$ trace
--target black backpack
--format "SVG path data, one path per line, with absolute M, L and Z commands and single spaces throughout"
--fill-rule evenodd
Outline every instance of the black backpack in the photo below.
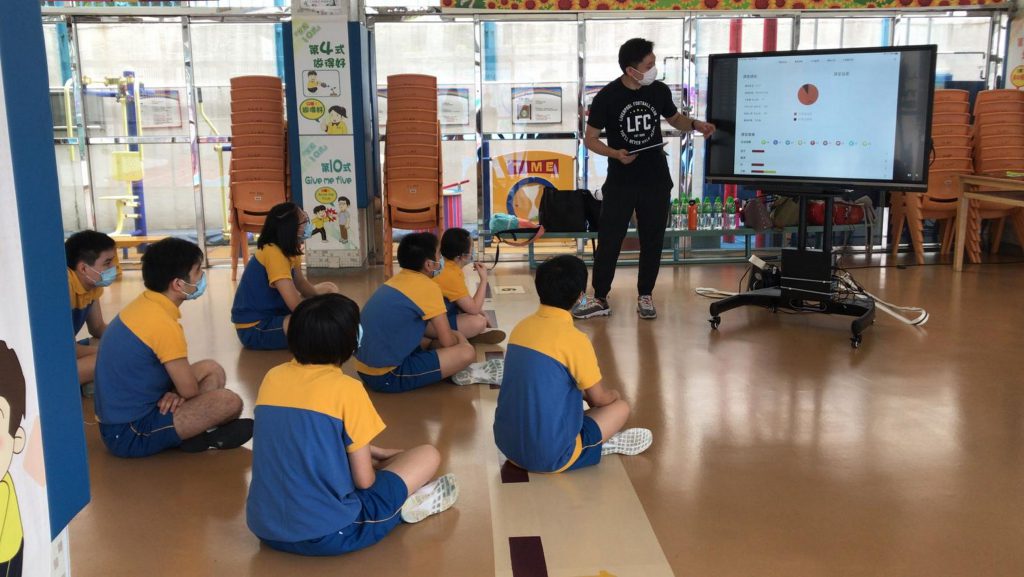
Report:
M 539 212 L 539 220 L 546 232 L 576 232 L 597 231 L 601 207 L 601 202 L 595 199 L 589 191 L 584 189 L 570 190 L 561 190 L 551 187 L 545 187 L 541 198 Z

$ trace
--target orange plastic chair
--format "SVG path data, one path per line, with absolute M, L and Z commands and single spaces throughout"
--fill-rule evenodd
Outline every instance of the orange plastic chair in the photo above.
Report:
M 260 135 L 271 135 L 281 137 L 284 133 L 284 127 L 283 123 L 271 123 L 253 122 L 251 123 L 232 123 L 231 128 L 231 133 L 233 137 L 237 136 Z
M 432 146 L 437 147 L 439 142 L 439 135 L 430 133 L 416 133 L 402 132 L 400 129 L 393 132 L 389 131 L 385 133 L 385 147 L 392 146 L 412 145 L 419 146 Z
M 983 123 L 975 125 L 977 136 L 983 138 L 990 136 L 1018 136 L 1024 133 L 1024 123 L 1018 124 Z
M 966 100 L 961 101 L 936 101 L 933 106 L 933 114 L 960 113 L 970 113 L 970 103 Z
M 435 76 L 416 74 L 399 74 L 388 76 L 387 81 L 388 91 L 389 97 L 393 92 L 397 93 L 403 89 L 429 89 L 436 99 L 437 80 Z
M 283 115 L 283 100 L 279 99 L 236 99 L 231 101 L 231 110 L 233 113 L 252 112 L 271 112 L 279 115 Z
M 969 174 L 973 171 L 973 159 L 969 157 L 951 158 L 933 158 L 929 166 L 930 175 L 934 171 L 959 171 L 960 173 Z
M 233 125 L 237 124 L 262 123 L 271 124 L 283 131 L 284 118 L 281 112 L 276 112 L 257 111 L 253 112 L 232 112 L 231 117 L 231 121 Z
M 437 158 L 439 157 L 439 150 L 437 145 L 403 144 L 386 143 L 384 150 L 386 155 L 391 156 L 427 156 Z
M 262 158 L 256 157 L 244 158 L 232 158 L 230 165 L 232 172 L 238 171 L 261 170 L 272 170 L 284 173 L 284 167 L 283 158 Z
M 1012 113 L 1019 113 L 1024 112 L 1024 100 L 993 100 L 975 107 L 975 114 L 978 115 L 1007 112 Z
M 970 114 L 966 111 L 962 112 L 956 113 L 933 113 L 932 121 L 933 125 L 946 124 L 957 124 L 961 123 L 966 124 L 970 122 Z
M 414 92 L 403 90 L 401 93 L 388 95 L 387 104 L 388 112 L 393 111 L 409 109 L 430 110 L 436 113 L 438 105 L 436 95 L 427 94 L 423 97 Z
M 439 158 L 435 156 L 391 155 L 387 154 L 385 163 L 388 171 L 402 172 L 405 169 L 430 169 L 436 174 L 439 167 Z
M 230 78 L 230 84 L 231 88 L 236 90 L 241 89 L 274 89 L 281 90 L 282 86 L 282 81 L 279 77 L 263 75 L 249 75 Z
M 389 107 L 387 115 L 387 121 L 389 125 L 395 122 L 403 122 L 410 121 L 414 122 L 437 123 L 437 110 L 407 108 L 401 109 L 393 109 Z
M 386 126 L 386 133 L 391 134 L 403 133 L 410 134 L 420 134 L 431 135 L 437 138 L 440 134 L 439 125 L 435 118 L 432 122 L 416 121 L 398 121 L 389 119 Z
M 283 182 L 271 181 L 273 182 L 232 182 L 230 196 L 230 215 L 232 228 L 231 241 L 232 263 L 232 281 L 237 279 L 238 260 L 240 256 L 244 267 L 248 260 L 247 232 L 259 233 L 262 228 L 266 216 L 272 207 L 286 201 L 285 187 Z
M 934 219 L 941 222 L 944 227 L 942 253 L 947 253 L 952 246 L 953 224 L 956 215 L 960 193 L 957 175 L 971 172 L 968 170 L 931 169 L 929 173 L 929 183 L 927 191 L 923 193 L 904 193 L 901 217 L 906 219 L 917 264 L 924 264 L 923 233 L 923 220 Z M 903 221 L 893 223 L 896 242 L 894 242 L 892 252 L 894 257 L 898 249 L 898 240 L 902 230 Z
M 988 112 L 975 115 L 975 125 L 998 124 L 1024 124 L 1024 111 L 1020 112 Z
M 931 133 L 933 137 L 940 136 L 970 136 L 970 125 L 963 123 L 956 123 L 954 124 L 933 124 L 931 128 Z
M 936 158 L 968 158 L 973 155 L 973 151 L 972 147 L 968 145 L 956 146 L 941 146 L 936 144 L 934 148 Z
M 286 143 L 283 133 L 279 135 L 262 134 L 244 135 L 232 135 L 232 150 L 243 149 L 248 147 L 261 146 L 273 147 L 283 149 Z
M 992 102 L 1003 101 L 1024 101 L 1024 91 L 1013 89 L 992 89 L 980 91 L 977 95 L 975 101 L 975 110 Z
M 969 94 L 966 90 L 952 89 L 938 89 L 934 91 L 934 103 L 951 102 L 969 102 Z
M 996 135 L 981 137 L 976 141 L 976 147 L 979 149 L 1004 146 L 1024 146 L 1024 133 L 1014 135 Z
M 936 136 L 933 132 L 932 142 L 935 147 L 970 147 L 972 141 L 970 135 L 942 135 Z
M 391 252 L 393 229 L 436 229 L 440 234 L 442 226 L 442 198 L 440 181 L 435 173 L 434 179 L 386 179 L 384 194 L 384 224 L 385 266 L 385 273 L 388 278 L 393 274 L 393 265 Z
M 283 159 L 285 154 L 285 148 L 282 146 L 251 146 L 245 147 L 232 148 L 232 159 L 251 158 L 274 158 Z
M 284 93 L 283 88 L 279 86 L 275 88 L 253 88 L 231 89 L 230 94 L 232 102 L 247 100 L 284 100 Z
M 252 169 L 244 170 L 232 169 L 230 175 L 232 183 L 241 182 L 278 182 L 283 183 L 285 179 L 285 174 L 283 166 L 276 169 Z

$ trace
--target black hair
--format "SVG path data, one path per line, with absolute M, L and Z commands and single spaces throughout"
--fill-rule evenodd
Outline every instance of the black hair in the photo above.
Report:
M 115 249 L 115 241 L 106 234 L 92 230 L 84 230 L 71 235 L 65 242 L 65 251 L 67 267 L 74 269 L 80 261 L 90 266 L 94 265 L 102 252 Z
M 408 234 L 401 240 L 397 252 L 397 258 L 401 268 L 417 271 L 421 271 L 424 267 L 426 261 L 435 259 L 438 246 L 438 238 L 432 233 L 426 232 Z
M 653 52 L 654 43 L 642 38 L 634 38 L 627 41 L 620 47 L 618 55 L 618 64 L 624 73 L 628 67 L 636 68 L 647 56 Z
M 11 437 L 15 437 L 25 415 L 26 405 L 26 383 L 23 371 L 15 351 L 9 348 L 6 342 L 0 340 L 0 396 L 7 400 L 10 412 L 8 430 Z
M 576 256 L 570 255 L 559 255 L 545 260 L 536 270 L 535 285 L 541 304 L 566 310 L 570 310 L 579 298 L 581 293 L 585 290 L 588 277 L 588 271 L 584 262 Z
M 343 117 L 347 118 L 347 113 L 345 108 L 341 106 L 337 105 L 332 105 L 328 110 L 328 112 L 337 112 Z
M 307 77 L 310 76 L 316 76 L 318 75 L 317 71 L 313 70 L 311 70 L 307 72 Z
M 323 205 L 319 205 L 315 207 L 314 206 L 313 213 L 316 214 L 320 212 L 326 212 L 326 207 Z
M 298 362 L 305 365 L 316 364 L 340 366 L 353 355 L 358 345 L 358 329 L 360 321 L 360 313 L 358 305 L 349 298 L 339 294 L 329 293 L 305 300 L 296 307 L 292 314 L 287 333 L 288 348 Z
M 450 228 L 445 231 L 442 236 L 440 242 L 440 251 L 442 256 L 446 259 L 453 260 L 465 254 L 470 253 L 472 246 L 472 241 L 469 233 L 466 229 L 460 228 Z
M 350 199 L 344 196 L 340 196 L 338 199 L 339 203 L 340 201 L 344 201 L 347 205 L 351 206 L 351 202 Z
M 192 267 L 203 262 L 203 253 L 197 245 L 189 241 L 173 237 L 167 237 L 149 246 L 142 257 L 142 274 L 145 287 L 151 291 L 162 292 L 166 291 L 174 279 L 181 279 L 190 282 L 190 274 Z
M 291 202 L 285 202 L 274 206 L 267 215 L 256 246 L 261 249 L 267 245 L 273 244 L 279 248 L 286 257 L 293 257 L 303 254 L 301 244 L 298 238 L 298 231 L 301 209 L 295 204 Z

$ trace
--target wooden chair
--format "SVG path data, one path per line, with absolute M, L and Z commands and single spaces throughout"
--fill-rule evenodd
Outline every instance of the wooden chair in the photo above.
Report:
M 238 260 L 240 256 L 244 267 L 249 257 L 247 239 L 247 233 L 251 232 L 260 233 L 267 214 L 272 207 L 286 201 L 285 187 L 283 182 L 276 181 L 262 182 L 233 182 L 231 183 L 230 204 L 232 269 L 232 281 L 237 279 Z

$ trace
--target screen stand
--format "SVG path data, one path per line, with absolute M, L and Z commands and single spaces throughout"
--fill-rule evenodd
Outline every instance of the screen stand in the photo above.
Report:
M 855 298 L 841 295 L 836 292 L 833 281 L 832 242 L 834 197 L 843 191 L 824 191 L 812 192 L 787 192 L 799 197 L 799 217 L 797 247 L 782 249 L 781 281 L 780 286 L 753 290 L 718 300 L 710 305 L 710 323 L 713 329 L 717 329 L 721 321 L 720 313 L 744 306 L 761 306 L 774 312 L 781 308 L 804 312 L 808 311 L 856 317 L 851 324 L 851 343 L 854 348 L 859 348 L 864 330 L 874 322 L 875 310 L 874 300 L 860 294 Z M 807 200 L 819 198 L 825 201 L 825 222 L 821 249 L 807 247 Z

